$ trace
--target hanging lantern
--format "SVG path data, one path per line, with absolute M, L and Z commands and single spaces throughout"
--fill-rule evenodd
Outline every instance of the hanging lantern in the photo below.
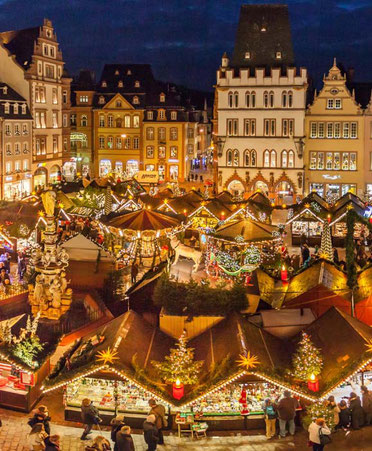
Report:
M 308 382 L 308 389 L 314 392 L 318 392 L 319 390 L 319 381 L 317 377 L 313 374 L 311 374 L 309 379 Z
M 328 213 L 327 218 L 328 223 L 332 222 L 331 221 L 331 215 L 329 214 Z
M 181 383 L 179 379 L 178 378 L 174 384 L 173 382 L 173 395 L 174 399 L 180 400 L 184 395 L 184 384 Z
M 288 273 L 286 268 L 285 265 L 282 265 L 281 270 L 281 280 L 284 281 L 282 282 L 287 281 L 288 277 Z

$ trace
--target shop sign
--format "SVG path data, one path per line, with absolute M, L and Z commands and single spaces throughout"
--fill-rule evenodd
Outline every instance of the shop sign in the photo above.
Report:
M 140 183 L 158 183 L 159 179 L 159 175 L 157 171 L 138 171 L 134 176 L 135 180 L 136 180 Z
M 25 385 L 32 386 L 34 385 L 34 374 L 27 373 L 23 372 L 21 372 L 20 375 L 20 379 L 21 383 Z

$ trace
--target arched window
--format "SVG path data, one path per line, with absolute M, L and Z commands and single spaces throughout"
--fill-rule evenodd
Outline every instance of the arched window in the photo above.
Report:
M 263 103 L 265 108 L 268 108 L 269 104 L 269 95 L 267 91 L 265 91 L 263 95 Z
M 285 108 L 287 107 L 287 92 L 285 91 L 283 91 L 282 96 L 282 107 Z
M 256 167 L 257 163 L 257 154 L 255 150 L 251 150 L 251 165 L 252 167 Z
M 246 103 L 246 107 L 249 108 L 251 107 L 250 97 L 250 93 L 248 90 L 245 95 Z
M 128 115 L 127 114 L 124 118 L 124 127 L 126 128 L 130 128 L 131 126 L 131 117 Z
M 265 150 L 264 153 L 264 159 L 263 163 L 264 167 L 270 167 L 270 154 L 269 150 Z
M 239 152 L 236 148 L 234 151 L 233 158 L 233 164 L 235 167 L 239 166 Z
M 228 151 L 227 149 L 226 158 L 226 162 L 227 166 L 232 166 L 232 151 L 230 148 Z
M 244 166 L 249 167 L 250 167 L 250 152 L 249 150 L 245 150 L 244 153 Z
M 115 124 L 117 128 L 121 128 L 122 126 L 122 120 L 120 117 L 115 120 Z
M 233 94 L 234 93 L 230 92 L 228 94 L 228 105 L 231 109 L 233 106 Z
M 235 106 L 237 109 L 239 102 L 239 97 L 238 92 L 235 92 L 234 95 Z
M 274 107 L 274 93 L 272 90 L 269 95 L 270 102 L 270 106 L 271 108 Z
M 108 121 L 107 126 L 109 127 L 113 127 L 113 119 L 114 119 L 112 115 L 108 115 Z
M 251 92 L 251 107 L 254 108 L 255 108 L 256 104 L 256 94 L 255 92 Z
M 271 150 L 270 157 L 270 166 L 272 167 L 276 167 L 276 152 L 275 150 Z
M 288 93 L 288 107 L 293 107 L 293 93 L 294 92 L 290 91 Z
M 133 99 L 133 104 L 139 104 L 139 97 L 138 96 L 134 96 Z
M 293 149 L 292 151 L 291 149 L 288 153 L 288 167 L 290 168 L 294 168 L 294 161 L 295 157 Z
M 283 150 L 281 153 L 281 165 L 284 169 L 285 168 L 288 166 L 288 154 L 286 150 Z
M 81 126 L 83 127 L 87 127 L 88 123 L 88 120 L 86 115 L 82 115 L 81 118 Z

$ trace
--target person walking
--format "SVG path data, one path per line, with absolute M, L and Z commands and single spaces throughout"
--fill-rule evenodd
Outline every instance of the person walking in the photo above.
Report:
M 135 449 L 133 439 L 131 435 L 131 428 L 128 426 L 124 426 L 120 429 L 121 430 L 117 432 L 116 437 L 117 450 L 120 451 L 135 451 Z
M 139 268 L 137 263 L 134 261 L 131 267 L 131 280 L 132 284 L 135 284 L 136 282 L 137 277 L 139 272 Z
M 41 451 L 45 449 L 45 444 L 44 440 L 48 437 L 48 435 L 45 430 L 44 425 L 43 423 L 36 423 L 32 428 L 29 434 L 28 435 L 28 441 L 30 446 L 30 450 L 35 451 Z
M 322 436 L 328 436 L 331 434 L 331 430 L 327 426 L 324 419 L 318 418 L 310 424 L 308 429 L 309 435 L 309 441 L 312 443 L 313 451 L 323 451 L 325 444 L 321 442 L 323 442 Z
M 118 414 L 115 418 L 111 420 L 110 424 L 112 428 L 111 431 L 111 439 L 114 443 L 114 451 L 118 451 L 118 446 L 117 448 L 116 440 L 117 432 L 119 432 L 124 425 L 125 427 L 124 415 L 122 414 Z
M 336 429 L 342 428 L 343 430 L 347 430 L 350 426 L 350 411 L 345 400 L 341 400 L 338 406 L 340 410 L 339 413 L 339 422 L 336 426 Z
M 155 425 L 156 417 L 152 414 L 147 416 L 147 418 L 143 425 L 144 439 L 148 447 L 147 451 L 155 451 L 158 443 L 159 438 L 158 435 L 158 431 Z
M 361 405 L 361 401 L 359 397 L 353 392 L 350 393 L 349 402 L 349 407 L 351 414 L 351 424 L 353 429 L 358 430 L 364 423 L 364 413 Z
M 271 439 L 275 436 L 276 428 L 276 421 L 277 415 L 275 406 L 272 402 L 268 397 L 265 401 L 263 408 L 264 413 L 265 417 L 266 431 L 266 435 L 267 439 Z
M 279 427 L 280 429 L 279 438 L 284 438 L 286 435 L 286 426 L 288 422 L 289 434 L 293 436 L 295 433 L 295 425 L 294 420 L 297 408 L 299 407 L 298 400 L 292 397 L 290 392 L 287 389 L 284 393 L 284 396 L 279 402 L 277 409 L 279 420 Z
M 90 433 L 92 429 L 93 425 L 97 425 L 100 430 L 99 424 L 101 421 L 98 409 L 94 406 L 92 401 L 88 398 L 84 398 L 82 402 L 81 409 L 81 413 L 82 421 L 85 426 L 84 431 L 81 437 L 81 440 L 87 440 L 87 437 Z
M 164 427 L 165 429 L 168 425 L 165 413 L 166 413 L 164 406 L 156 403 L 155 399 L 150 399 L 149 401 L 149 405 L 151 409 L 149 413 L 149 415 L 153 414 L 154 415 L 156 419 L 155 421 L 155 425 L 158 431 L 158 438 L 159 436 L 158 444 L 160 445 L 164 444 L 163 431 Z
M 361 386 L 362 398 L 362 406 L 364 411 L 365 417 L 365 423 L 366 425 L 370 425 L 372 420 L 372 394 L 365 385 Z

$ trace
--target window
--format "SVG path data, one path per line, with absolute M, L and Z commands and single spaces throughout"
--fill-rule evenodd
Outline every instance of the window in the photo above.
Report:
M 170 132 L 170 140 L 177 140 L 178 138 L 178 129 L 175 127 L 171 127 Z
M 134 137 L 133 140 L 133 149 L 139 149 L 139 137 Z
M 332 160 L 333 160 L 332 156 L 332 152 L 327 152 L 326 155 L 326 169 L 328 170 L 332 170 L 333 164 Z
M 177 112 L 175 111 L 171 111 L 171 120 L 177 120 Z
M 277 51 L 276 54 L 276 59 L 281 59 L 282 57 L 282 53 L 279 51 Z
M 16 136 L 20 136 L 21 132 L 20 134 L 20 126 L 19 124 L 15 124 L 14 127 L 14 135 Z
M 153 164 L 148 164 L 146 165 L 145 166 L 145 170 L 148 171 L 155 171 L 155 165 Z
M 6 173 L 8 174 L 12 172 L 12 166 L 11 162 L 7 162 L 6 165 Z
M 292 150 L 291 149 L 288 153 L 288 167 L 290 168 L 294 168 L 294 160 L 295 156 L 294 155 L 294 151 Z
M 55 88 L 53 88 L 52 93 L 52 103 L 54 104 L 58 104 L 58 100 L 57 89 Z
M 11 148 L 11 144 L 9 143 L 7 143 L 5 147 L 5 151 L 7 156 L 11 156 L 12 153 Z
M 138 105 L 139 103 L 139 97 L 138 96 L 134 96 L 133 99 L 133 104 L 134 104 Z
M 147 146 L 146 149 L 146 157 L 151 159 L 154 158 L 154 147 L 152 146 Z
M 140 86 L 140 81 L 136 80 L 134 84 L 135 89 L 136 88 L 139 88 Z
M 342 107 L 342 99 L 327 99 L 327 109 L 341 109 Z
M 67 104 L 67 92 L 65 89 L 62 94 L 62 100 L 63 104 Z
M 245 119 L 244 124 L 244 132 L 245 136 L 255 136 L 256 130 L 256 120 L 254 119 Z
M 336 170 L 340 170 L 340 153 L 338 152 L 334 152 L 333 157 L 333 169 Z
M 270 154 L 269 150 L 265 150 L 264 153 L 264 167 L 270 167 Z
M 70 124 L 72 125 L 76 125 L 76 114 L 71 114 L 70 117 Z
M 166 129 L 164 127 L 160 127 L 158 130 L 158 140 L 161 141 L 165 141 L 166 139 Z
M 45 103 L 46 102 L 46 98 L 45 87 L 39 87 L 40 95 L 40 101 L 41 103 Z
M 338 138 L 337 139 L 341 137 L 341 123 L 335 123 L 334 126 L 334 138 Z
M 268 92 L 265 91 L 263 95 L 263 102 L 264 108 L 268 108 L 269 104 L 269 96 Z
M 226 157 L 226 165 L 228 166 L 232 166 L 232 154 L 233 154 L 232 150 L 228 149 L 230 150 L 227 150 Z
M 68 140 L 69 139 L 65 138 L 63 140 L 63 151 L 66 152 L 68 151 Z M 83 146 L 86 147 L 86 146 L 87 145 Z
M 239 152 L 236 148 L 233 153 L 233 166 L 238 167 L 239 165 Z
M 27 110 L 27 106 L 26 104 L 22 104 L 21 106 L 22 114 L 26 114 Z
M 335 99 L 335 109 L 341 109 L 342 107 L 342 100 L 340 99 Z
M 324 168 L 324 154 L 325 156 L 324 152 L 319 152 L 318 155 L 318 162 L 317 160 L 318 168 L 319 170 L 323 170 Z
M 288 154 L 286 150 L 283 150 L 281 153 L 281 167 L 286 168 L 288 164 Z
M 325 136 L 325 123 L 321 122 L 318 125 L 318 137 L 320 138 L 324 138 Z
M 178 157 L 178 147 L 176 146 L 171 146 L 170 151 L 170 157 L 173 158 L 177 159 Z
M 22 127 L 22 134 L 26 136 L 26 134 L 27 136 L 29 132 L 28 128 L 28 124 L 23 124 Z
M 105 120 L 104 115 L 99 115 L 99 127 L 104 127 L 105 125 Z
M 14 147 L 15 153 L 14 151 L 15 155 L 19 155 L 21 154 L 21 150 L 20 143 L 15 143 Z
M 251 107 L 254 108 L 255 108 L 256 104 L 256 94 L 257 93 L 253 92 L 251 94 Z
M 122 107 L 122 103 L 121 100 L 117 100 L 115 104 L 116 108 L 121 108 Z
M 118 83 L 118 87 L 121 88 L 123 88 L 124 84 L 123 86 L 123 81 L 120 80 Z
M 194 137 L 194 129 L 192 128 L 188 128 L 187 131 L 187 138 L 189 139 L 193 139 Z
M 287 93 L 285 90 L 282 94 L 282 107 L 285 108 L 287 107 Z
M 113 137 L 109 136 L 111 137 L 108 137 L 107 141 L 107 145 L 109 149 L 113 149 Z
M 10 124 L 6 124 L 5 127 L 5 135 L 7 136 L 11 136 L 11 126 Z
M 353 139 L 357 138 L 357 124 L 356 122 L 352 122 L 350 125 L 350 137 Z
M 50 46 L 49 49 L 49 51 L 50 57 L 54 58 L 55 56 L 55 48 L 54 46 Z
M 251 150 L 251 165 L 252 167 L 256 167 L 257 161 L 257 154 L 255 150 Z
M 20 172 L 21 168 L 21 161 L 18 160 L 16 161 L 15 162 L 14 168 L 15 172 Z
M 164 159 L 166 156 L 166 150 L 165 146 L 159 146 L 158 149 L 158 158 L 160 159 Z
M 149 120 L 153 120 L 153 111 L 148 111 L 147 114 L 147 119 Z
M 125 149 L 130 149 L 131 147 L 131 138 L 129 137 L 128 136 L 125 140 Z
M 10 105 L 7 101 L 4 105 L 4 112 L 5 114 L 9 114 L 10 110 Z
M 164 120 L 165 118 L 165 110 L 159 110 L 158 113 L 158 119 L 160 120 Z
M 28 144 L 29 143 L 25 142 L 23 144 L 23 154 L 27 154 L 29 153 Z
M 53 139 L 53 152 L 54 154 L 58 153 L 58 137 L 54 136 Z
M 333 131 L 334 127 L 332 126 L 335 125 L 331 122 L 330 122 L 328 123 L 327 124 L 327 138 L 333 138 Z
M 44 43 L 43 46 L 43 54 L 44 56 L 48 56 L 48 49 L 46 45 Z
M 58 113 L 54 111 L 53 113 L 52 111 L 52 120 L 53 128 L 58 128 Z
M 146 130 L 146 136 L 147 140 L 153 140 L 154 138 L 154 128 L 152 127 L 147 127 Z
M 165 94 L 163 93 L 161 93 L 159 97 L 160 102 L 164 103 L 165 101 Z
M 18 114 L 18 103 L 14 103 L 13 107 L 14 113 L 14 114 Z
M 40 90 L 39 86 L 35 86 L 35 102 L 38 103 L 40 102 Z
M 283 119 L 282 122 L 282 136 L 293 136 L 294 132 L 294 120 L 292 119 Z M 311 137 L 314 137 L 312 136 L 313 130 L 313 124 L 315 124 L 315 136 L 316 134 L 316 123 L 312 123 L 311 126 Z
M 245 59 L 250 59 L 251 57 L 251 52 L 245 52 Z
M 68 118 L 67 114 L 63 114 L 63 127 L 68 127 Z
M 105 137 L 101 136 L 99 138 L 99 147 L 100 149 L 104 149 L 105 147 Z
M 106 88 L 107 86 L 107 82 L 106 81 L 102 81 L 101 86 L 101 87 Z
M 40 140 L 41 154 L 44 155 L 46 154 L 46 138 L 41 138 Z
M 264 122 L 264 135 L 267 136 L 275 136 L 276 130 L 276 120 L 274 119 L 265 119 Z
M 29 170 L 29 166 L 28 161 L 29 160 L 25 159 L 23 161 L 23 171 L 27 171 Z
M 250 152 L 249 150 L 245 150 L 244 153 L 244 164 L 246 167 L 250 167 Z
M 46 128 L 46 113 L 44 112 L 40 112 L 40 116 L 41 128 Z
M 349 138 L 350 128 L 350 127 L 349 123 L 345 122 L 344 124 L 343 122 L 343 138 Z
M 271 150 L 270 157 L 270 163 L 271 167 L 276 167 L 276 154 L 275 150 Z
M 99 104 L 101 104 L 101 105 L 105 103 L 105 97 L 104 96 L 100 96 L 99 99 Z
M 342 170 L 349 170 L 349 154 L 347 153 L 343 153 L 342 156 Z
M 87 127 L 88 123 L 88 120 L 86 115 L 82 115 L 81 118 L 81 126 L 83 127 Z
M 355 152 L 351 152 L 350 154 L 350 158 L 349 169 L 351 170 L 355 170 L 357 169 L 356 162 L 356 154 Z
M 231 109 L 233 106 L 233 94 L 234 93 L 230 92 L 228 94 L 228 105 Z
M 116 139 L 116 147 L 117 149 L 121 149 L 122 147 L 122 140 L 120 136 L 117 136 Z
M 292 108 L 293 106 L 293 93 L 294 92 L 290 91 L 288 93 L 288 107 Z
M 127 114 L 124 118 L 124 127 L 126 128 L 130 128 L 131 126 L 131 117 L 128 115 Z
M 190 155 L 194 153 L 194 148 L 193 144 L 188 144 L 187 147 L 187 153 Z
M 250 92 L 246 92 L 245 96 L 246 102 L 246 107 L 249 108 L 250 108 L 251 104 L 250 99 Z
M 269 95 L 270 105 L 271 108 L 274 107 L 274 93 L 271 91 Z
M 239 97 L 238 92 L 235 92 L 234 95 L 235 108 L 237 108 L 239 103 Z
M 238 134 L 238 119 L 227 119 L 227 131 L 229 136 L 237 136 Z
M 327 109 L 333 109 L 334 107 L 334 99 L 327 99 Z
M 88 103 L 88 101 L 89 99 L 87 95 L 80 95 L 79 100 L 80 98 L 80 103 Z
M 112 115 L 108 115 L 108 122 L 107 126 L 109 127 L 113 127 L 114 126 L 113 121 L 113 117 Z

